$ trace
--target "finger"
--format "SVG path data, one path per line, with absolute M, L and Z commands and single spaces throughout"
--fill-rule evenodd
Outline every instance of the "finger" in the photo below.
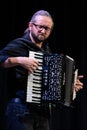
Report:
M 81 79 L 85 76 L 81 75 L 80 75 L 76 78 Z
M 33 74 L 34 72 L 34 70 L 30 68 L 29 71 L 28 69 L 29 74 Z
M 34 63 L 37 64 L 39 64 L 39 61 L 35 59 L 34 58 Z

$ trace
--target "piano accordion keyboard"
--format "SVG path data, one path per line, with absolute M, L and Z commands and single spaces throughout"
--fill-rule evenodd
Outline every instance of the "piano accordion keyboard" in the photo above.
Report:
M 43 57 L 43 53 L 35 52 L 30 51 L 29 53 L 29 57 L 32 57 L 38 60 L 39 61 L 39 65 L 38 70 L 37 68 L 33 74 L 28 74 L 27 90 L 26 102 L 33 103 L 40 103 L 41 101 L 41 89 L 42 75 L 42 71 Z

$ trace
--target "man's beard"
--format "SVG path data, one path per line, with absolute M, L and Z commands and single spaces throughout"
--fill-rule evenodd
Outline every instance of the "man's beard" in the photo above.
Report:
M 36 43 L 43 42 L 47 39 L 43 36 L 45 35 L 40 34 L 37 36 L 33 33 L 32 32 L 32 36 L 34 40 Z

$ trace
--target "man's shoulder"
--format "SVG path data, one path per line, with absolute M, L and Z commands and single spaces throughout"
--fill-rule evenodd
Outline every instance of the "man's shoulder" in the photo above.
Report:
M 22 43 L 26 42 L 30 42 L 30 41 L 22 37 L 20 37 L 15 39 L 14 39 L 10 42 L 24 42 Z
M 31 40 L 30 42 L 29 40 L 22 37 L 18 37 L 20 38 L 16 38 L 9 42 L 9 45 L 14 45 L 14 44 L 18 46 L 23 45 L 27 45 L 31 44 Z

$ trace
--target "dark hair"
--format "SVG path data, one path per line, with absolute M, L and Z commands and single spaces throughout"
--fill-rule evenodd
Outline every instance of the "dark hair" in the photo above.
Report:
M 53 23 L 53 27 L 54 25 L 53 19 L 51 15 L 48 11 L 42 10 L 40 10 L 35 13 L 34 14 L 31 19 L 30 22 L 35 22 L 36 21 L 35 17 L 36 19 L 36 16 L 41 15 L 42 16 L 46 16 L 50 18 L 51 18 L 51 19 Z

